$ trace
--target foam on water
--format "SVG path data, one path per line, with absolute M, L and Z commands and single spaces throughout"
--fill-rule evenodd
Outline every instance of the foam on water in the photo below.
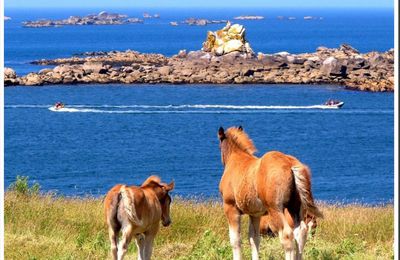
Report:
M 17 105 L 6 105 L 5 109 L 20 108 L 25 108 L 32 109 L 36 108 L 41 109 L 46 108 L 52 112 L 65 113 L 95 113 L 118 114 L 238 114 L 261 113 L 313 113 L 322 112 L 325 110 L 339 111 L 344 114 L 350 113 L 353 114 L 393 114 L 393 110 L 386 110 L 352 109 L 340 109 L 336 107 L 321 105 L 299 106 L 294 106 L 290 105 L 286 106 L 238 105 L 208 104 L 195 104 L 173 105 L 111 105 L 105 104 L 101 105 L 79 104 L 69 105 L 66 107 L 59 109 L 55 109 L 53 105 L 45 105 L 19 104 Z M 135 109 L 128 109 L 130 108 L 137 108 Z
M 73 105 L 68 105 L 69 108 L 112 108 L 116 109 L 127 108 L 134 108 L 147 109 L 151 108 L 160 109 L 184 109 L 188 108 L 201 109 L 218 109 L 245 110 L 251 109 L 256 110 L 279 109 L 339 109 L 337 107 L 322 105 L 299 106 L 287 105 L 270 106 L 256 105 L 235 105 L 213 104 L 195 104 L 173 105 L 106 105 L 108 104 L 101 105 L 79 104 Z M 50 105 L 24 105 L 6 105 L 5 108 L 43 108 L 50 107 L 48 108 L 53 111 L 70 112 L 66 109 L 59 110 L 51 109 L 54 107 Z

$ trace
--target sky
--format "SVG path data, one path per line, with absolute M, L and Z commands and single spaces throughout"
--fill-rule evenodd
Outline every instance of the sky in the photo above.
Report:
M 94 8 L 98 7 L 119 8 L 124 8 L 147 7 L 151 8 L 162 7 L 220 7 L 240 7 L 255 7 L 276 8 L 280 7 L 313 8 L 338 8 L 342 7 L 347 8 L 355 7 L 368 8 L 375 8 L 379 7 L 386 8 L 393 8 L 395 0 L 197 0 L 140 0 L 142 1 L 134 0 L 4 0 L 5 8 L 51 8 Z

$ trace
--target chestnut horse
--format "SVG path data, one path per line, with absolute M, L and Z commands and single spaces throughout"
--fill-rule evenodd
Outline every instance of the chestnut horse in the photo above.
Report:
M 159 229 L 159 225 L 160 219 L 164 227 L 171 224 L 170 214 L 170 208 L 171 198 L 168 193 L 174 188 L 174 183 L 166 184 L 161 182 L 160 178 L 156 176 L 150 176 L 140 187 L 134 186 L 127 186 L 119 184 L 113 187 L 107 194 L 104 203 L 106 220 L 108 227 L 109 237 L 111 244 L 111 251 L 113 259 L 122 260 L 126 253 L 131 239 L 135 236 L 138 252 L 138 260 L 147 260 L 151 258 L 153 243 L 155 237 Z M 121 230 L 122 234 L 121 240 L 118 245 L 118 235 Z
M 267 214 L 267 215 L 262 216 L 260 222 L 260 233 L 261 235 L 265 235 L 270 237 L 274 237 L 279 234 L 278 233 L 278 229 L 274 226 L 274 222 L 271 218 L 271 216 Z M 308 228 L 308 234 L 314 234 L 315 230 L 317 226 L 317 222 L 314 216 L 307 214 L 305 217 L 304 221 Z M 293 226 L 290 227 L 294 228 Z
M 259 158 L 254 155 L 256 148 L 241 126 L 229 128 L 226 132 L 221 126 L 218 132 L 220 143 L 221 157 L 224 170 L 219 187 L 223 202 L 224 212 L 228 220 L 230 241 L 233 251 L 233 256 L 235 260 L 241 259 L 240 227 L 241 215 L 246 214 L 250 216 L 249 227 L 249 237 L 253 260 L 258 258 L 260 238 L 260 218 L 268 213 L 271 225 L 277 229 L 281 243 L 285 251 L 285 259 L 301 259 L 304 246 L 306 241 L 308 228 L 304 221 L 306 215 L 311 215 L 317 217 L 323 217 L 321 213 L 314 203 L 311 191 L 311 178 L 309 169 L 294 157 L 275 151 L 269 152 Z

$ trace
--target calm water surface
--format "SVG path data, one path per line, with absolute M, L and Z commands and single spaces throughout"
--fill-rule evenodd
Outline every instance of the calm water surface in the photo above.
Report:
M 374 203 L 390 202 L 393 197 L 393 93 L 371 93 L 350 91 L 331 86 L 224 86 L 153 86 L 143 85 L 135 86 L 111 85 L 107 86 L 70 86 L 18 87 L 5 89 L 5 186 L 9 185 L 17 175 L 27 175 L 41 184 L 43 191 L 53 190 L 66 195 L 102 195 L 116 183 L 140 184 L 150 173 L 156 173 L 169 182 L 173 178 L 176 182 L 176 194 L 184 196 L 195 196 L 218 197 L 218 185 L 223 169 L 221 164 L 217 136 L 219 126 L 243 125 L 262 155 L 265 151 L 278 150 L 295 156 L 311 167 L 313 175 L 313 188 L 316 199 L 330 201 Z M 320 104 L 332 96 L 346 102 L 342 110 L 313 109 L 308 106 Z M 66 112 L 54 112 L 47 109 L 58 100 L 65 102 L 69 108 Z
M 195 86 L 135 86 L 111 85 L 107 86 L 58 86 L 5 88 L 5 182 L 6 188 L 19 175 L 27 175 L 41 184 L 43 190 L 68 195 L 101 195 L 117 182 L 136 184 L 142 182 L 150 173 L 156 173 L 167 180 L 176 179 L 176 195 L 218 197 L 218 185 L 222 170 L 216 132 L 220 126 L 242 125 L 256 144 L 260 155 L 266 151 L 277 150 L 294 155 L 311 167 L 313 174 L 313 189 L 318 200 L 372 203 L 391 202 L 393 194 L 393 94 L 355 92 L 327 86 Z M 385 51 L 393 47 L 393 11 L 388 9 L 149 9 L 106 10 L 126 14 L 132 17 L 140 17 L 144 11 L 161 14 L 161 19 L 146 20 L 144 24 L 113 26 L 66 26 L 59 28 L 22 28 L 21 21 L 43 18 L 64 19 L 71 15 L 83 15 L 104 11 L 100 9 L 65 9 L 61 10 L 17 9 L 6 9 L 5 14 L 13 19 L 5 22 L 5 65 L 14 68 L 20 75 L 43 68 L 28 63 L 35 59 L 66 57 L 86 51 L 124 50 L 128 49 L 172 55 L 182 49 L 199 50 L 208 30 L 218 30 L 222 25 L 170 27 L 169 21 L 181 21 L 190 17 L 231 20 L 234 16 L 251 14 L 266 16 L 264 21 L 238 21 L 246 27 L 246 36 L 256 52 L 272 53 L 282 51 L 294 53 L 313 52 L 319 46 L 336 47 L 345 42 L 362 51 Z M 322 103 L 329 98 L 335 98 L 345 101 L 345 108 L 338 110 L 321 110 L 308 107 Z M 47 109 L 59 100 L 67 104 L 68 112 L 54 112 Z M 277 20 L 281 16 L 295 16 L 296 20 Z M 308 21 L 302 18 L 310 15 L 324 18 Z

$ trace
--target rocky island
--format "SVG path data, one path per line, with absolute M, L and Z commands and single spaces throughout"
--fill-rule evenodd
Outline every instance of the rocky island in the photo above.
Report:
M 204 26 L 210 24 L 216 24 L 227 23 L 227 21 L 225 20 L 212 20 L 197 18 L 189 18 L 185 20 L 180 23 L 185 24 L 192 26 L 194 25 L 197 26 Z
M 33 21 L 26 21 L 22 23 L 24 27 L 34 28 L 49 27 L 58 27 L 66 25 L 115 25 L 126 24 L 139 23 L 143 23 L 143 20 L 136 18 L 128 18 L 128 16 L 123 14 L 108 13 L 104 11 L 97 14 L 91 14 L 83 17 L 77 16 L 70 16 L 69 18 L 61 20 L 52 20 L 44 19 Z
M 234 17 L 234 20 L 263 20 L 264 18 L 264 16 L 258 16 L 250 15 L 246 15 L 244 16 L 240 16 Z
M 223 29 L 213 32 L 209 31 L 200 51 L 190 51 L 182 50 L 171 58 L 160 54 L 145 54 L 130 50 L 124 51 L 98 52 L 85 53 L 68 58 L 34 61 L 33 64 L 56 66 L 51 68 L 43 69 L 38 72 L 19 77 L 11 68 L 5 68 L 5 86 L 20 85 L 33 86 L 51 84 L 98 84 L 119 83 L 130 84 L 147 83 L 154 84 L 161 83 L 184 84 L 327 84 L 342 85 L 349 89 L 371 91 L 394 91 L 394 51 L 361 53 L 349 45 L 344 44 L 337 48 L 320 47 L 312 53 L 291 54 L 287 52 L 282 52 L 273 54 L 255 53 L 246 38 L 244 26 L 228 23 Z
M 148 19 L 155 18 L 157 18 L 155 19 L 160 18 L 160 16 L 161 15 L 157 14 L 152 15 L 146 12 L 143 13 L 143 18 Z

